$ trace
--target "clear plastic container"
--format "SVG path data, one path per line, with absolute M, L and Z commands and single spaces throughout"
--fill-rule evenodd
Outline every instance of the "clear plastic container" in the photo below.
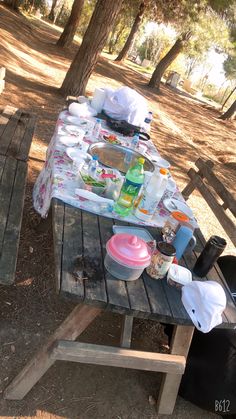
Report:
M 168 284 L 175 287 L 180 289 L 185 285 L 191 282 L 192 280 L 192 275 L 190 271 L 186 268 L 182 266 L 174 264 L 172 264 L 169 269 L 167 276 L 167 280 Z
M 132 281 L 138 279 L 142 273 L 145 268 L 150 264 L 151 256 L 150 251 L 145 241 L 134 235 L 127 234 L 123 233 L 119 234 L 116 234 L 107 242 L 106 247 L 107 253 L 105 257 L 104 264 L 108 272 L 116 278 L 127 281 Z

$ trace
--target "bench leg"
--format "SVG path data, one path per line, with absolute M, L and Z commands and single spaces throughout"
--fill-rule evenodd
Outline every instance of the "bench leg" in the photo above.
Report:
M 177 396 L 182 375 L 164 374 L 161 385 L 157 402 L 157 408 L 158 414 L 172 414 L 174 409 Z M 188 352 L 190 347 L 193 334 L 194 330 L 194 326 L 183 326 L 179 325 L 175 327 L 171 344 L 171 354 L 179 355 L 183 355 L 187 359 Z
M 95 307 L 84 305 L 77 305 L 71 313 L 48 340 L 42 349 L 38 352 L 9 385 L 4 392 L 4 399 L 21 400 L 39 380 L 52 365 L 56 361 L 51 357 L 51 353 L 56 341 L 62 339 L 74 341 L 102 311 L 101 309 Z
M 124 348 L 130 348 L 131 344 L 132 332 L 133 320 L 133 316 L 129 316 L 125 315 L 122 320 L 123 321 L 122 326 L 121 335 L 120 346 Z

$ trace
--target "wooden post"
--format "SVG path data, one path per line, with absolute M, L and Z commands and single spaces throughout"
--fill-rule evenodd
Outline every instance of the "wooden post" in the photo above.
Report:
M 130 348 L 131 344 L 132 332 L 133 320 L 133 316 L 127 316 L 125 315 L 122 320 L 123 321 L 122 325 L 121 336 L 120 346 L 124 348 Z
M 83 305 L 77 305 L 71 313 L 48 340 L 44 346 L 31 360 L 5 390 L 4 395 L 4 399 L 21 400 L 25 396 L 53 364 L 56 361 L 50 356 L 53 348 L 57 340 L 64 339 L 74 341 L 102 311 L 101 309 L 95 307 Z
M 175 404 L 178 393 L 178 391 L 182 376 L 175 374 L 164 374 L 162 381 L 157 403 L 157 408 L 158 414 L 172 414 L 174 409 Z M 194 326 L 187 326 L 177 325 L 174 330 L 171 345 L 171 354 L 182 355 L 187 359 L 188 352 L 190 347 L 193 334 L 194 330 Z

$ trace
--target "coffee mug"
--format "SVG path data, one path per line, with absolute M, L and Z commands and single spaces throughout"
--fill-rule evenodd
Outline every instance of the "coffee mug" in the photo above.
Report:
M 197 241 L 195 236 L 193 235 L 190 240 L 185 250 L 185 252 L 189 252 L 188 253 L 192 251 L 195 248 L 196 244 Z

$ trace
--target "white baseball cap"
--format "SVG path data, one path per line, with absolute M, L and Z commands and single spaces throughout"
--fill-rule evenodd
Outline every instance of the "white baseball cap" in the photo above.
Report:
M 222 323 L 222 314 L 226 306 L 226 296 L 223 287 L 215 281 L 192 281 L 192 282 L 182 287 L 182 302 L 185 308 L 196 328 L 204 333 L 208 332 L 216 326 Z

